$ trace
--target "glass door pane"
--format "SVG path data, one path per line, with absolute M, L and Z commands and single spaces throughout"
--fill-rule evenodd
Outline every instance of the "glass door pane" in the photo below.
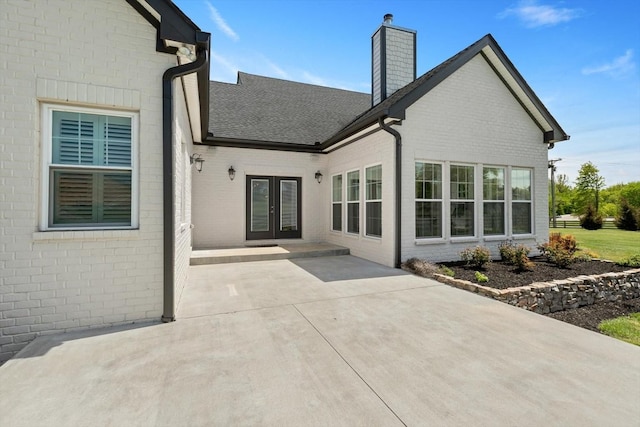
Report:
M 280 180 L 280 218 L 279 231 L 293 231 L 298 230 L 298 211 L 297 207 L 298 203 L 297 196 L 297 181 L 293 180 Z
M 251 179 L 251 197 L 250 232 L 266 232 L 270 230 L 270 222 L 269 185 L 270 183 L 268 179 Z

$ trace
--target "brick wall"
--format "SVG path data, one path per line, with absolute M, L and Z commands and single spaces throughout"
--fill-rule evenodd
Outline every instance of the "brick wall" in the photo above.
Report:
M 379 131 L 360 140 L 328 154 L 328 174 L 324 177 L 327 184 L 325 188 L 327 202 L 323 209 L 325 226 L 328 231 L 331 226 L 330 214 L 331 210 L 331 176 L 338 174 L 343 174 L 343 188 L 346 184 L 346 171 L 360 170 L 360 234 L 347 234 L 345 211 L 346 213 L 346 189 L 343 193 L 343 228 L 341 232 L 327 231 L 327 242 L 350 248 L 350 254 L 389 266 L 394 267 L 395 228 L 395 137 L 384 131 Z M 378 238 L 365 236 L 365 225 L 364 221 L 365 211 L 365 168 L 377 164 L 382 164 L 382 236 Z
M 174 192 L 175 208 L 174 219 L 175 241 L 174 289 L 175 295 L 174 301 L 176 310 L 179 302 L 180 296 L 188 278 L 188 269 L 191 252 L 191 202 L 191 185 L 193 173 L 197 173 L 194 165 L 189 164 L 193 148 L 189 121 L 182 84 L 178 78 L 174 83 L 174 109 L 175 113 L 174 130 Z
M 414 165 L 416 160 L 443 162 L 446 169 L 451 162 L 461 162 L 477 165 L 476 175 L 481 175 L 482 166 L 524 167 L 533 169 L 534 212 L 533 235 L 522 236 L 518 242 L 533 247 L 539 242 L 546 240 L 548 232 L 547 165 L 547 147 L 542 141 L 542 133 L 482 57 L 478 55 L 462 67 L 409 108 L 403 126 L 397 128 L 403 136 L 403 173 L 402 240 L 402 259 L 416 257 L 434 261 L 457 259 L 459 253 L 463 248 L 480 244 L 488 246 L 497 254 L 497 245 L 506 238 L 473 238 L 456 241 L 446 238 L 441 241 L 415 241 L 415 222 Z M 480 212 L 482 205 L 482 182 L 480 178 L 476 182 L 476 231 L 482 229 Z M 510 209 L 508 202 L 505 208 Z
M 2 207 L 0 218 L 0 361 L 7 359 L 37 335 L 72 329 L 94 327 L 160 317 L 162 308 L 162 174 L 161 79 L 163 71 L 175 64 L 175 57 L 155 52 L 156 30 L 123 0 L 92 2 L 59 0 L 19 1 L 2 1 L 0 9 L 0 54 L 4 61 L 0 79 L 0 200 Z M 41 175 L 40 102 L 46 102 L 83 106 L 120 109 L 139 112 L 139 230 L 41 232 L 38 227 L 41 195 Z
M 210 147 L 196 146 L 195 151 L 200 153 L 205 161 L 202 172 L 193 174 L 193 221 L 194 225 L 193 248 L 209 248 L 242 246 L 248 243 L 245 238 L 246 175 L 256 175 L 301 177 L 302 187 L 302 238 L 290 241 L 295 243 L 324 241 L 327 230 L 325 221 L 326 200 L 329 182 L 326 167 L 326 155 L 302 153 L 220 147 Z M 325 177 L 321 184 L 317 183 L 314 176 L 319 169 Z M 229 180 L 228 169 L 233 165 L 236 172 L 234 181 Z M 261 240 L 260 244 L 277 243 L 287 243 L 287 240 L 267 241 Z

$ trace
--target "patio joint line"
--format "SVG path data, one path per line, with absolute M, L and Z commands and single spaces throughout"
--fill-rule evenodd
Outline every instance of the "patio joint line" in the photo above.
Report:
M 267 309 L 279 308 L 307 304 L 311 304 L 326 301 L 332 301 L 351 298 L 398 292 L 411 290 L 424 289 L 436 287 L 445 287 L 448 285 L 441 283 L 435 285 L 425 286 L 423 285 L 407 288 L 382 291 L 359 294 L 342 296 L 331 298 L 327 298 L 296 302 L 277 305 L 249 308 L 229 311 L 194 315 L 182 317 L 179 313 L 180 305 L 176 311 L 176 321 L 182 319 L 191 319 L 198 318 L 221 315 L 225 315 Z
M 327 338 L 298 308 L 295 304 L 291 304 L 296 310 L 322 338 L 333 350 L 344 362 L 371 391 L 405 427 L 408 426 L 400 417 L 375 390 L 362 376 L 346 359 Z

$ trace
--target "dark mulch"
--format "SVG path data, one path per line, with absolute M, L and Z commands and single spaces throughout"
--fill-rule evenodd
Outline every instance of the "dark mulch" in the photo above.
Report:
M 488 264 L 482 269 L 470 267 L 461 262 L 444 264 L 454 271 L 456 279 L 466 280 L 474 283 L 478 283 L 475 277 L 475 271 L 479 271 L 488 277 L 489 281 L 481 284 L 484 286 L 499 289 L 529 285 L 536 282 L 544 282 L 565 279 L 582 275 L 594 275 L 612 272 L 621 272 L 631 268 L 623 267 L 610 262 L 594 261 L 581 262 L 572 264 L 567 268 L 559 268 L 540 257 L 535 257 L 531 259 L 534 263 L 534 268 L 529 271 L 518 271 L 516 267 L 499 261 L 494 261 Z
M 630 314 L 640 312 L 640 298 L 631 299 L 631 300 L 611 302 L 602 302 L 588 306 L 551 313 L 546 316 L 569 323 L 589 330 L 598 331 L 597 325 L 602 321 L 628 315 Z
M 455 272 L 455 278 L 466 280 L 476 283 L 475 271 L 479 271 L 488 276 L 489 281 L 481 285 L 499 289 L 511 287 L 525 286 L 535 282 L 545 282 L 553 280 L 558 280 L 585 275 L 593 275 L 611 272 L 620 272 L 631 269 L 607 262 L 593 261 L 576 263 L 563 270 L 547 262 L 542 258 L 531 258 L 535 265 L 531 271 L 519 271 L 513 266 L 494 261 L 481 270 L 466 266 L 462 263 L 447 263 L 446 265 Z M 588 306 L 551 313 L 546 316 L 559 320 L 587 329 L 598 332 L 598 324 L 602 321 L 628 315 L 640 311 L 640 297 L 626 301 L 602 302 Z

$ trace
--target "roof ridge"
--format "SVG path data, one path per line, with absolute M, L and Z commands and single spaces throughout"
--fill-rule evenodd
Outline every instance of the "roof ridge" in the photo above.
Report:
M 353 93 L 361 94 L 371 96 L 370 93 L 353 90 L 346 89 L 310 83 L 301 82 L 297 81 L 274 77 L 266 76 L 244 72 L 242 71 L 238 71 L 238 81 L 240 81 L 240 75 L 248 76 L 249 79 L 254 78 L 268 80 L 273 80 L 282 82 L 290 84 L 300 85 L 318 88 Z

